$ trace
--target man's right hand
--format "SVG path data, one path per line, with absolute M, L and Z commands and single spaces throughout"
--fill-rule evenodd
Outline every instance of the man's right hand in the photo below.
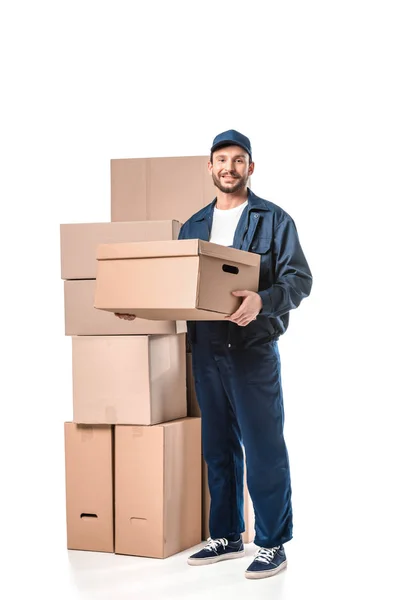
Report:
M 128 314 L 118 313 L 114 313 L 118 318 L 128 320 L 134 320 L 136 317 L 136 315 Z

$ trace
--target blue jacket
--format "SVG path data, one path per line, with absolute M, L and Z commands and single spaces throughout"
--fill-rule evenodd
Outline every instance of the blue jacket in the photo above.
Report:
M 243 250 L 258 253 L 261 257 L 259 285 L 258 291 L 262 299 L 263 307 L 256 320 L 245 327 L 241 327 L 229 321 L 221 322 L 211 322 L 191 321 L 187 322 L 189 342 L 196 342 L 198 330 L 206 328 L 218 330 L 231 344 L 237 346 L 249 340 L 264 342 L 278 339 L 288 328 L 289 320 L 289 311 L 299 306 L 302 300 L 309 295 L 312 287 L 312 275 L 301 246 L 294 221 L 285 211 L 278 206 L 257 196 L 248 188 L 248 204 L 243 212 L 234 236 L 233 247 Z M 210 204 L 192 216 L 180 229 L 179 239 L 194 239 L 209 240 L 211 231 L 214 207 L 216 203 L 215 199 Z

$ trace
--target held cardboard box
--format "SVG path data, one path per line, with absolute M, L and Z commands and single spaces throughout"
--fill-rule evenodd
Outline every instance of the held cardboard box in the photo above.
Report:
M 114 552 L 113 469 L 113 434 L 112 427 L 107 425 L 91 426 L 78 425 L 67 421 L 64 425 L 66 501 L 67 543 L 68 549 L 107 552 Z
M 243 289 L 257 291 L 259 282 L 260 255 L 196 239 L 173 241 L 99 245 L 97 251 L 97 268 L 95 302 L 95 308 L 109 311 L 135 314 L 139 317 L 149 319 L 186 320 L 221 320 L 236 311 L 240 304 L 240 299 L 233 296 L 232 291 Z
M 155 334 L 170 334 L 187 333 L 186 321 L 157 321 L 137 318 L 133 322 L 116 317 L 112 312 L 101 311 L 94 308 L 94 301 L 96 281 L 92 280 L 64 280 L 64 309 L 65 335 L 69 336 L 78 335 L 132 335 Z
M 178 335 L 132 336 L 72 336 L 73 419 L 75 423 L 104 424 L 151 425 L 187 416 L 186 383 L 186 334 Z
M 174 220 L 167 221 L 111 223 L 94 223 L 60 224 L 61 279 L 67 280 L 72 279 L 96 279 L 96 251 L 98 244 L 103 243 L 132 242 L 174 240 L 178 238 L 181 224 Z
M 246 483 L 246 466 L 244 472 L 244 507 L 243 509 L 244 513 L 245 531 L 242 535 L 243 541 L 245 543 L 251 543 L 254 541 L 255 533 L 254 524 L 255 526 L 253 504 Z M 203 458 L 202 463 L 202 475 L 203 479 L 202 490 L 202 509 L 203 519 L 202 534 L 203 540 L 207 540 L 210 535 L 209 528 L 210 496 L 208 482 L 208 476 L 207 465 Z
M 201 446 L 200 419 L 187 418 L 149 427 L 116 426 L 115 431 L 115 553 L 157 558 L 165 558 L 201 543 Z
M 216 189 L 207 168 L 209 156 L 191 156 L 187 157 L 171 157 L 112 159 L 110 167 L 111 173 L 111 218 L 112 222 L 119 221 L 151 220 L 166 219 L 176 219 L 183 223 L 195 213 L 213 201 L 216 195 Z

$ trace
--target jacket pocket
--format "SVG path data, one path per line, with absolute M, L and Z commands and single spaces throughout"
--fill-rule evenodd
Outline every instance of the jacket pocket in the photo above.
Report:
M 269 238 L 259 238 L 254 240 L 250 246 L 250 251 L 256 253 L 261 254 L 265 254 L 271 250 L 271 239 Z
M 260 255 L 261 259 L 260 264 L 260 285 L 259 289 L 264 289 L 272 283 L 268 280 L 273 278 L 270 277 L 273 273 L 272 264 L 272 242 L 271 238 L 258 238 L 254 239 L 249 249 L 252 253 L 256 253 Z

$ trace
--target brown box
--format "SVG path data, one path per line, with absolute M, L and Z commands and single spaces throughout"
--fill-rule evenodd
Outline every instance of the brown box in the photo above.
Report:
M 187 416 L 186 381 L 186 334 L 179 335 L 133 336 L 72 336 L 73 400 L 73 421 L 77 423 L 151 425 Z
M 187 396 L 188 416 L 195 417 L 201 417 L 201 413 L 199 405 L 197 400 L 194 380 L 192 366 L 192 356 L 191 352 L 186 354 L 187 390 Z
M 98 244 L 103 243 L 131 242 L 177 240 L 181 224 L 174 220 L 154 221 L 114 223 L 94 223 L 60 224 L 61 279 L 95 279 L 97 266 L 96 261 L 96 251 Z
M 164 558 L 197 545 L 201 542 L 201 446 L 200 419 L 187 418 L 149 427 L 116 426 L 115 431 L 115 553 L 158 558 Z
M 118 318 L 111 312 L 94 309 L 94 300 L 96 281 L 92 280 L 64 280 L 64 305 L 65 335 L 69 336 L 78 335 L 133 335 L 170 334 L 187 333 L 186 321 L 159 321 L 136 318 L 133 322 Z
M 222 320 L 237 310 L 241 303 L 240 299 L 232 296 L 231 291 L 243 289 L 257 291 L 259 282 L 260 255 L 196 239 L 173 241 L 99 245 L 97 252 L 98 265 L 96 280 L 95 307 L 99 309 L 135 314 L 142 318 L 172 320 Z
M 195 213 L 211 202 L 216 197 L 216 189 L 207 168 L 209 156 L 191 156 L 187 157 L 170 157 L 115 159 L 111 159 L 111 221 L 122 221 L 176 219 L 183 223 Z
M 244 511 L 245 531 L 242 535 L 243 541 L 245 543 L 253 543 L 255 535 L 254 522 L 254 511 L 252 501 L 246 483 L 246 466 L 244 471 Z M 203 458 L 202 463 L 202 513 L 203 517 L 202 534 L 203 540 L 207 540 L 210 536 L 209 529 L 210 496 L 208 484 L 208 474 L 207 465 Z
M 67 549 L 109 552 L 114 552 L 113 473 L 113 434 L 112 427 L 107 425 L 93 426 L 80 425 L 66 422 L 64 426 L 65 452 L 66 508 L 67 534 Z

